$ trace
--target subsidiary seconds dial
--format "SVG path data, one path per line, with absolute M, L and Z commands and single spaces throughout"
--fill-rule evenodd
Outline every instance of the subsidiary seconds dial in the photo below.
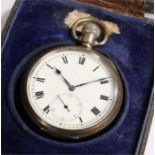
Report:
M 94 51 L 88 51 L 84 48 L 80 47 L 63 47 L 48 52 L 37 59 L 31 66 L 27 73 L 25 80 L 26 85 L 24 94 L 27 99 L 25 103 L 24 101 L 24 106 L 30 118 L 42 129 L 50 135 L 53 135 L 60 138 L 69 138 L 73 139 L 86 137 L 98 132 L 106 127 L 111 123 L 118 113 L 120 109 L 122 100 L 122 86 L 120 78 L 116 68 L 109 59 L 104 56 L 99 54 Z

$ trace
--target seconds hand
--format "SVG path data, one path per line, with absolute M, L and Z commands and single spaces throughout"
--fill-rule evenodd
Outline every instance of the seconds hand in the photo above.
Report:
M 61 102 L 64 106 L 65 110 L 66 108 L 69 113 L 70 110 L 68 108 L 68 104 L 67 106 L 58 94 L 57 96 Z

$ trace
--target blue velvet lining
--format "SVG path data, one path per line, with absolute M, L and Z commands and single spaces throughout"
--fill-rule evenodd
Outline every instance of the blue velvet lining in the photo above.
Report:
M 98 8 L 79 4 L 69 0 L 36 0 L 23 0 L 13 21 L 3 44 L 2 65 L 2 153 L 9 154 L 133 154 L 136 149 L 145 116 L 148 105 L 149 98 L 153 82 L 153 26 L 145 21 L 110 13 Z M 63 25 L 63 21 L 68 12 L 72 11 L 72 10 L 76 9 L 87 12 L 99 18 L 115 22 L 119 25 L 121 33 L 120 35 L 112 35 L 107 44 L 96 49 L 102 53 L 105 53 L 116 65 L 120 72 L 123 80 L 126 94 L 123 102 L 124 106 L 122 113 L 113 127 L 108 131 L 95 138 L 83 142 L 75 143 L 71 143 L 61 142 L 44 137 L 31 130 L 20 116 L 15 106 L 15 96 L 14 96 L 16 84 L 22 73 L 28 65 L 30 60 L 46 48 L 67 44 L 74 44 L 75 42 L 70 35 L 67 28 Z

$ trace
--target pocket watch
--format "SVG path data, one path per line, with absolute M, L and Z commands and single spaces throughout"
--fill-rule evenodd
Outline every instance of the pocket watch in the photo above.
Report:
M 123 97 L 123 91 L 122 82 L 118 71 L 112 61 L 92 48 L 92 46 L 105 44 L 108 39 L 109 35 L 108 31 L 105 25 L 95 18 L 82 18 L 74 23 L 72 27 L 72 33 L 73 37 L 81 42 L 82 46 L 65 46 L 45 51 L 32 62 L 29 68 L 28 68 L 24 77 L 24 85 L 22 85 L 22 96 L 24 108 L 28 116 L 36 126 L 50 137 L 54 137 L 63 140 L 79 140 L 90 137 L 106 129 L 115 119 L 120 111 Z M 77 29 L 81 26 L 82 28 L 81 33 L 77 33 Z

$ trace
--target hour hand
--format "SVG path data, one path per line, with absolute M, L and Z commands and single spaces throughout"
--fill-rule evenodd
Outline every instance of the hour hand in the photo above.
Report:
M 70 91 L 72 91 L 76 88 L 75 87 L 71 85 L 67 79 L 63 76 L 61 71 L 55 67 L 54 67 L 56 74 L 60 75 L 64 81 L 67 85 Z
M 76 87 L 74 88 L 82 86 L 96 82 L 105 80 L 106 79 L 111 77 L 105 77 L 107 78 L 102 78 L 95 80 L 83 83 L 82 83 L 73 87 Z

